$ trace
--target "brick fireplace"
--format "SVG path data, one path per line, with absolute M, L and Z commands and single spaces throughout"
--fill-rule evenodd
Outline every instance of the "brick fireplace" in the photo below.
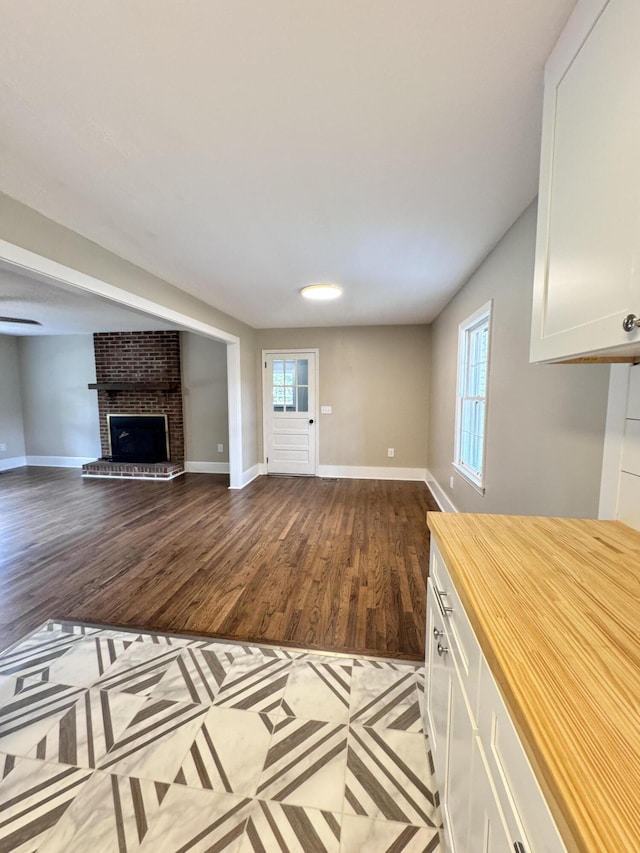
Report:
M 179 332 L 167 331 L 151 331 L 147 332 L 94 333 L 94 346 L 96 370 L 96 383 L 89 386 L 97 391 L 102 458 L 83 466 L 83 475 L 148 479 L 171 479 L 184 472 L 184 431 L 181 378 Z M 166 424 L 168 459 L 156 462 L 148 462 L 143 452 L 138 460 L 130 451 L 125 460 L 114 451 L 115 434 L 110 433 L 110 422 L 122 421 L 124 416 L 132 434 L 134 422 L 145 424 L 145 419 L 158 421 L 162 419 Z

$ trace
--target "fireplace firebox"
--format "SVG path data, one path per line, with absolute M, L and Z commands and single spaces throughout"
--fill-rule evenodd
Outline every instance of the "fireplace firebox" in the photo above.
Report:
M 164 462 L 169 460 L 168 421 L 165 414 L 152 415 L 108 414 L 108 418 L 110 445 L 110 457 L 111 462 L 144 463 Z

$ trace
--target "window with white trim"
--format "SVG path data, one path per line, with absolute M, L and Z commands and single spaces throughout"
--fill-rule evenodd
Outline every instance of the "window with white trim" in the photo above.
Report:
M 477 488 L 483 491 L 485 452 L 485 443 L 491 309 L 491 301 L 459 325 L 458 356 L 457 406 L 456 414 L 455 457 L 453 463 L 457 470 Z

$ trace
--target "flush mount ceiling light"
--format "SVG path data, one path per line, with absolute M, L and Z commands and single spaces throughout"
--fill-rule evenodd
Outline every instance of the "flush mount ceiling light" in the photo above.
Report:
M 340 297 L 343 292 L 343 288 L 338 285 L 329 283 L 318 283 L 309 285 L 302 288 L 300 292 L 306 298 L 312 300 L 323 301 L 332 300 Z
M 42 324 L 39 322 L 31 319 L 15 318 L 10 317 L 0 316 L 0 322 L 5 323 L 15 324 L 32 325 L 36 325 L 40 326 Z

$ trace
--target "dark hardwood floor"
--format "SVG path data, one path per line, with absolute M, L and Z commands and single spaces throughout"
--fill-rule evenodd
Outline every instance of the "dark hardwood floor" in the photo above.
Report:
M 81 479 L 79 472 L 62 469 L 22 468 L 0 474 L 0 650 L 52 617 L 131 627 L 417 659 L 423 658 L 428 540 L 425 513 L 438 508 L 424 483 L 260 477 L 242 491 L 230 491 L 216 475 L 187 474 L 169 483 Z

